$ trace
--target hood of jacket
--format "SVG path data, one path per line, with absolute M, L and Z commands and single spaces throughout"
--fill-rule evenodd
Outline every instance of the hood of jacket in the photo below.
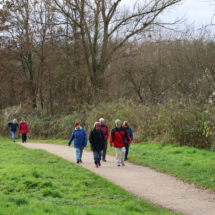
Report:
M 79 131 L 83 129 L 82 128 L 81 126 Z M 77 130 L 78 131 L 76 127 L 75 130 Z

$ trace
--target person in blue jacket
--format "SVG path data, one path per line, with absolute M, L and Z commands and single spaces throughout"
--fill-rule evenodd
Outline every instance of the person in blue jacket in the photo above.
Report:
M 75 122 L 75 130 L 74 130 L 70 139 L 68 143 L 68 146 L 70 146 L 72 141 L 74 140 L 74 148 L 76 148 L 76 155 L 77 163 L 82 163 L 82 156 L 84 147 L 86 147 L 87 143 L 87 135 L 85 130 L 81 127 L 79 122 Z
M 123 125 L 126 129 L 128 133 L 129 134 L 131 139 L 131 143 L 135 142 L 134 141 L 133 132 L 131 128 L 130 129 L 128 121 L 124 121 Z M 125 161 L 128 160 L 127 155 L 128 157 L 129 147 L 130 146 L 126 146 L 125 160 L 124 158 Z
M 19 127 L 18 123 L 16 119 L 12 120 L 14 121 L 8 123 L 8 128 L 9 126 L 12 137 L 13 142 L 15 142 L 16 132 L 18 127 Z

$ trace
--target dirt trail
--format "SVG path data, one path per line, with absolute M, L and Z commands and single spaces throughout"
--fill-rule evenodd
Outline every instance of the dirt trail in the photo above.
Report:
M 137 165 L 127 162 L 125 162 L 126 166 L 116 166 L 116 160 L 114 156 L 107 155 L 107 162 L 102 162 L 102 166 L 96 169 L 93 162 L 93 153 L 85 150 L 82 157 L 83 163 L 79 165 L 105 178 L 113 183 L 143 199 L 153 203 L 172 210 L 176 212 L 191 215 L 215 215 L 215 192 L 207 190 L 202 190 L 181 181 L 169 175 L 164 174 L 151 169 L 150 168 Z M 37 143 L 19 143 L 19 144 L 32 149 L 42 149 L 59 156 L 71 162 L 76 162 L 75 153 L 75 149 L 71 147 L 60 145 Z

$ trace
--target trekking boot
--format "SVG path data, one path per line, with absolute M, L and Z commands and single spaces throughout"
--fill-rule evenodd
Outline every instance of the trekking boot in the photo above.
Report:
M 107 162 L 107 160 L 106 159 L 102 159 L 103 162 Z
M 122 166 L 125 166 L 124 162 L 123 164 L 122 162 Z
M 117 166 L 120 166 L 120 164 L 117 164 Z
M 98 165 L 95 161 L 95 167 L 98 168 Z
M 79 163 L 79 160 L 77 160 L 77 163 Z
M 82 163 L 82 160 L 80 158 L 79 162 Z
M 98 160 L 98 165 L 101 166 L 100 160 L 99 162 Z

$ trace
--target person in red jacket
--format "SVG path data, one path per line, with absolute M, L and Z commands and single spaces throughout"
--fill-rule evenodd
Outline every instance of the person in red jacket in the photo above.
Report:
M 22 143 L 26 143 L 26 135 L 29 131 L 29 128 L 27 124 L 24 119 L 22 119 L 19 127 L 19 134 L 21 131 L 22 135 Z
M 118 118 L 115 122 L 116 126 L 112 131 L 111 133 L 110 140 L 110 146 L 115 148 L 116 153 L 116 157 L 117 165 L 120 166 L 120 150 L 121 152 L 121 162 L 122 166 L 125 166 L 124 162 L 125 154 L 126 148 L 125 150 L 125 145 L 123 139 L 123 137 L 127 139 L 130 144 L 131 142 L 131 140 L 129 135 L 125 128 L 121 126 L 121 122 Z
M 102 118 L 100 118 L 99 120 L 101 127 L 99 128 L 103 131 L 104 137 L 104 142 L 105 140 L 104 145 L 103 153 L 102 160 L 102 161 L 106 162 L 107 161 L 106 158 L 107 145 L 107 141 L 109 136 L 108 126 L 104 123 L 104 119 Z

